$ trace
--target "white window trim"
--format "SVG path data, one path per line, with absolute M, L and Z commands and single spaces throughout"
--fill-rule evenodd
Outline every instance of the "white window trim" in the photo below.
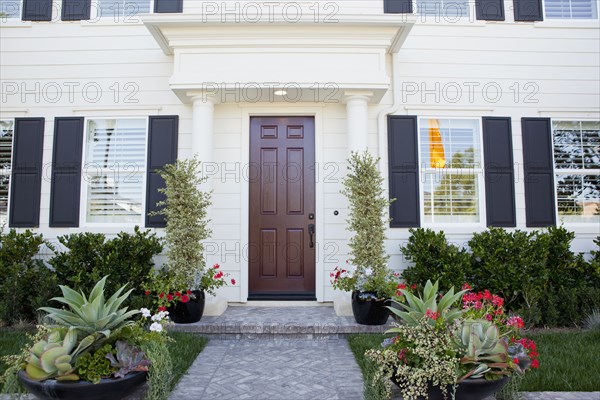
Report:
M 566 227 L 585 228 L 591 228 L 597 235 L 598 229 L 598 224 L 594 222 L 590 222 L 564 221 L 559 213 L 558 206 L 558 194 L 557 190 L 558 186 L 558 182 L 557 175 L 563 174 L 568 175 L 568 174 L 577 175 L 600 175 L 600 170 L 589 170 L 579 169 L 575 170 L 571 169 L 557 169 L 555 161 L 554 129 L 554 122 L 595 122 L 599 119 L 589 118 L 580 118 L 576 117 L 570 118 L 561 117 L 561 118 L 550 118 L 551 134 L 551 143 L 552 147 L 551 151 L 552 161 L 552 169 L 554 188 L 554 207 L 557 223 L 557 224 L 562 224 Z
M 542 4 L 542 10 L 544 21 L 539 21 L 542 23 L 549 22 L 551 23 L 561 21 L 586 22 L 595 21 L 599 19 L 600 13 L 600 4 L 598 4 L 598 0 L 589 0 L 596 4 L 596 17 L 584 18 L 560 18 L 548 17 L 546 11 L 546 0 L 541 0 Z M 597 28 L 597 25 L 594 24 L 594 27 Z
M 478 230 L 487 226 L 485 190 L 485 166 L 483 146 L 483 138 L 482 117 L 453 117 L 434 115 L 420 115 L 417 119 L 417 139 L 419 166 L 419 196 L 420 226 L 425 228 L 458 227 L 462 229 L 473 229 Z M 421 120 L 427 119 L 452 120 L 466 120 L 477 121 L 479 128 L 480 160 L 480 168 L 468 169 L 477 173 L 478 190 L 479 190 L 478 200 L 479 214 L 479 222 L 434 222 L 425 222 L 424 191 L 424 172 L 433 169 L 429 168 L 423 168 L 423 162 L 421 159 Z M 443 171 L 458 171 L 461 169 L 448 169 L 444 168 Z
M 8 17 L 4 16 L 0 17 L 0 20 L 2 20 L 2 22 L 19 20 L 19 22 L 22 18 L 23 8 L 23 0 L 12 0 L 12 2 L 18 2 L 19 4 L 18 14 L 15 15 L 17 16 L 12 17 Z
M 80 221 L 84 221 L 79 225 L 84 227 L 105 228 L 114 228 L 116 225 L 128 228 L 133 228 L 136 226 L 145 227 L 146 216 L 147 194 L 146 190 L 147 186 L 147 163 L 148 153 L 149 131 L 149 116 L 93 116 L 84 118 L 84 124 L 81 172 L 80 199 Z M 142 213 L 139 221 L 134 223 L 128 222 L 89 222 L 87 218 L 88 202 L 87 204 L 88 181 L 86 177 L 87 151 L 87 132 L 89 120 L 107 120 L 110 119 L 118 120 L 133 119 L 144 119 L 146 132 L 145 139 L 145 144 L 144 163 L 142 175 L 142 199 L 141 203 Z
M 13 136 L 11 146 L 11 166 L 10 170 L 6 170 L 2 168 L 0 171 L 0 175 L 5 176 L 3 175 L 8 175 L 9 179 L 7 195 L 6 219 L 4 228 L 8 228 L 9 224 L 11 207 L 11 196 L 12 186 L 11 182 L 13 166 L 14 154 L 13 155 L 14 150 L 15 130 L 16 118 L 0 118 L 1 120 L 8 121 L 12 121 Z

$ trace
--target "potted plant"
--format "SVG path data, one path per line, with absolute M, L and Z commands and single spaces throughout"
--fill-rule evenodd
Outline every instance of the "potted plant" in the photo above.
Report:
M 392 311 L 402 321 L 386 332 L 394 335 L 383 342 L 381 348 L 367 351 L 366 356 L 378 366 L 374 379 L 391 381 L 398 385 L 405 400 L 432 399 L 481 400 L 491 395 L 504 386 L 513 374 L 522 374 L 530 368 L 539 367 L 535 342 L 519 335 L 524 322 L 516 315 L 505 315 L 503 299 L 486 291 L 473 294 L 467 284 L 459 293 L 454 293 L 453 288 L 442 296 L 438 292 L 438 284 L 428 281 L 422 293 L 416 295 L 405 289 L 401 289 L 405 302 Z M 462 297 L 462 308 L 456 307 Z
M 128 311 L 127 307 L 120 307 L 130 294 L 132 289 L 123 294 L 124 286 L 105 300 L 104 289 L 107 276 L 97 283 L 89 294 L 79 293 L 66 286 L 60 286 L 63 296 L 52 299 L 64 304 L 68 309 L 43 307 L 51 324 L 40 326 L 35 336 L 34 344 L 24 350 L 20 356 L 16 356 L 14 364 L 19 381 L 29 391 L 42 399 L 81 399 L 86 400 L 121 399 L 134 392 L 146 382 L 148 370 L 151 364 L 141 346 L 150 341 L 165 342 L 163 327 L 166 322 L 163 316 L 154 317 L 154 322 L 160 325 L 162 329 L 145 330 L 144 325 L 144 318 L 137 322 L 131 318 L 141 313 L 136 310 Z
M 145 293 L 154 293 L 156 302 L 160 310 L 167 307 L 172 321 L 178 323 L 192 323 L 200 320 L 204 311 L 205 297 L 205 290 L 212 290 L 215 286 L 210 286 L 214 280 L 214 275 L 211 270 L 206 271 L 203 241 L 210 237 L 211 232 L 208 226 L 207 210 L 211 203 L 211 193 L 200 190 L 200 185 L 209 178 L 202 176 L 199 160 L 195 157 L 191 159 L 179 160 L 162 168 L 159 173 L 166 183 L 164 188 L 158 190 L 166 196 L 164 200 L 157 203 L 161 209 L 151 215 L 164 215 L 166 221 L 165 240 L 167 247 L 167 264 L 150 278 Z
M 355 319 L 359 324 L 376 325 L 385 324 L 389 316 L 387 305 L 394 294 L 397 286 L 397 277 L 387 266 L 388 257 L 384 245 L 386 225 L 390 220 L 385 216 L 390 202 L 383 194 L 383 179 L 377 168 L 378 159 L 373 158 L 369 152 L 360 153 L 353 152 L 349 160 L 348 173 L 343 182 L 344 187 L 341 193 L 347 197 L 349 204 L 348 228 L 353 234 L 349 241 L 350 257 L 348 269 L 336 269 L 332 274 L 332 284 L 335 289 L 352 292 L 352 308 Z

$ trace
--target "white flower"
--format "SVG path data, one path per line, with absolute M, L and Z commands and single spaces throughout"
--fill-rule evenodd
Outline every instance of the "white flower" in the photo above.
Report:
M 168 319 L 169 317 L 169 312 L 167 311 L 162 311 L 157 315 L 159 315 L 161 319 Z
M 143 316 L 143 317 L 147 318 L 151 316 L 151 314 L 149 310 L 150 309 L 145 308 L 141 308 L 140 310 Z
M 371 276 L 373 272 L 374 271 L 370 268 L 366 268 L 365 271 L 365 275 L 367 276 Z
M 152 315 L 151 320 L 157 322 L 161 321 L 162 319 L 161 315 L 160 314 L 159 312 L 158 314 Z
M 150 331 L 158 332 L 162 332 L 163 331 L 163 327 L 160 323 L 156 322 L 155 322 L 151 324 L 149 328 Z

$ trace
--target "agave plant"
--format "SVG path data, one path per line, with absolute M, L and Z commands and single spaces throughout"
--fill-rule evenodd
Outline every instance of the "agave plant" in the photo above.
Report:
M 430 319 L 430 323 L 434 323 L 438 316 L 442 318 L 447 324 L 451 324 L 453 321 L 462 316 L 463 311 L 457 308 L 451 307 L 468 291 L 465 290 L 455 293 L 453 287 L 439 299 L 438 288 L 439 280 L 434 283 L 428 280 L 423 291 L 422 296 L 418 297 L 405 289 L 400 289 L 406 300 L 406 303 L 396 302 L 404 311 L 395 308 L 389 307 L 391 311 L 407 324 L 416 325 L 426 316 L 434 315 L 437 317 Z
M 459 361 L 462 365 L 467 367 L 469 371 L 457 380 L 460 382 L 468 378 L 483 378 L 486 374 L 499 375 L 510 375 L 511 373 L 508 361 L 508 345 L 505 339 L 500 337 L 500 333 L 497 326 L 492 322 L 482 319 L 468 319 L 460 322 L 456 327 L 453 333 L 458 347 L 464 354 Z
M 98 339 L 102 336 L 108 339 L 113 331 L 134 323 L 128 319 L 140 312 L 136 310 L 127 311 L 129 307 L 119 308 L 132 291 L 132 289 L 121 295 L 125 288 L 124 286 L 117 290 L 109 299 L 105 301 L 104 290 L 107 277 L 105 275 L 94 287 L 87 298 L 83 292 L 79 293 L 69 287 L 61 285 L 60 288 L 64 297 L 56 297 L 52 299 L 67 305 L 70 310 L 60 309 L 49 307 L 42 307 L 41 310 L 46 311 L 49 317 L 60 325 Z

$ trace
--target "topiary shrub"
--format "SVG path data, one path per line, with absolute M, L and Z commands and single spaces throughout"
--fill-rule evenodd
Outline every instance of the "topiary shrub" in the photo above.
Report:
M 464 248 L 448 243 L 443 231 L 437 232 L 430 229 L 409 229 L 411 235 L 406 246 L 401 247 L 401 252 L 413 265 L 403 271 L 402 276 L 405 281 L 423 286 L 429 280 L 438 282 L 442 291 L 446 291 L 452 287 L 459 288 L 466 282 L 472 282 L 471 259 L 469 252 Z
M 37 257 L 43 245 L 51 247 L 44 239 L 42 235 L 36 234 L 29 230 L 19 233 L 13 228 L 6 234 L 0 231 L 0 298 L 0 320 L 4 323 L 10 325 L 22 321 L 35 322 L 38 312 L 38 308 L 46 304 L 57 292 L 55 273 L 46 266 L 41 258 Z

